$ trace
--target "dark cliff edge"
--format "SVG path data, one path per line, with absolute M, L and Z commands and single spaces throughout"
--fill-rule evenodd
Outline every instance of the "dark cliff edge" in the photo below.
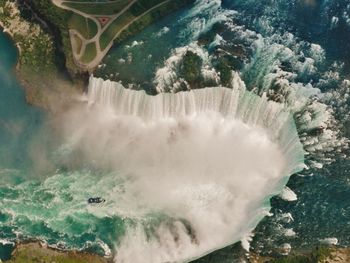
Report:
M 74 62 L 69 34 L 68 21 L 72 14 L 72 12 L 60 8 L 54 5 L 51 0 L 13 0 L 0 3 L 0 7 L 4 7 L 9 2 L 16 5 L 14 9 L 19 9 L 14 11 L 8 6 L 0 17 L 0 23 L 10 34 L 19 51 L 19 56 L 16 71 L 18 79 L 26 91 L 26 100 L 30 104 L 44 108 L 52 112 L 62 111 L 69 104 L 74 103 L 72 99 L 85 92 L 88 84 L 89 74 L 95 71 L 88 72 L 78 67 Z M 175 0 L 167 4 L 164 8 L 151 13 L 131 25 L 121 35 L 114 43 L 114 45 L 119 45 L 127 39 L 141 31 L 146 27 L 154 22 L 170 13 L 195 2 L 195 0 Z M 31 28 L 29 32 L 16 32 L 16 29 L 11 28 L 11 19 L 17 23 L 20 18 L 20 23 L 29 24 Z M 40 33 L 36 34 L 37 26 L 40 28 Z

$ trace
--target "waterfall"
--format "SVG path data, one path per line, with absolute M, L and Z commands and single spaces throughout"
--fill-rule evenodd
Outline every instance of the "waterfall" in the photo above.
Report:
M 82 145 L 80 150 L 89 152 L 89 156 L 95 161 L 109 161 L 120 173 L 132 178 L 130 185 L 124 188 L 125 200 L 133 200 L 136 206 L 129 206 L 130 210 L 142 210 L 137 217 L 117 214 L 135 220 L 127 229 L 125 236 L 116 246 L 117 253 L 116 262 L 176 262 L 187 261 L 243 239 L 253 230 L 262 218 L 268 214 L 270 197 L 281 193 L 290 176 L 304 168 L 304 151 L 299 139 L 293 118 L 286 107 L 280 104 L 268 101 L 265 95 L 260 97 L 248 91 L 237 73 L 233 73 L 231 88 L 219 87 L 202 89 L 176 93 L 162 93 L 155 96 L 148 96 L 145 92 L 126 89 L 119 83 L 91 77 L 87 96 L 89 113 L 83 118 L 86 123 L 78 126 L 79 134 L 90 134 L 75 137 L 75 145 Z M 171 219 L 153 222 L 154 213 L 160 213 Z M 98 144 L 91 143 L 98 140 Z
M 290 162 L 286 174 L 290 175 L 298 171 L 303 167 L 304 153 L 303 147 L 300 142 L 293 118 L 287 108 L 280 104 L 267 100 L 265 93 L 261 98 L 253 93 L 246 90 L 244 82 L 240 78 L 238 74 L 234 72 L 232 83 L 232 89 L 221 87 L 199 89 L 187 92 L 171 93 L 162 93 L 155 96 L 149 96 L 143 91 L 138 91 L 126 89 L 120 83 L 98 78 L 90 77 L 90 82 L 88 96 L 89 103 L 99 103 L 113 108 L 115 112 L 121 115 L 127 115 L 138 116 L 143 119 L 148 120 L 154 120 L 162 118 L 175 117 L 198 114 L 209 111 L 217 112 L 227 119 L 237 119 L 242 121 L 248 125 L 260 127 L 266 129 L 272 141 L 277 142 L 287 156 Z

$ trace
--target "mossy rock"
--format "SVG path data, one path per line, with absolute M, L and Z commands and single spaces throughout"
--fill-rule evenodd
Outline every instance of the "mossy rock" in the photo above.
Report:
M 332 248 L 326 247 L 316 247 L 315 249 L 311 251 L 312 252 L 307 254 L 301 255 L 292 255 L 285 257 L 283 257 L 269 261 L 267 262 L 270 263 L 319 263 L 323 262 L 326 258 L 330 257 L 332 252 Z
M 203 61 L 202 60 L 198 55 L 191 51 L 187 51 L 183 59 L 181 67 L 181 71 L 180 75 L 191 85 L 193 85 L 197 82 L 201 81 L 201 70 Z

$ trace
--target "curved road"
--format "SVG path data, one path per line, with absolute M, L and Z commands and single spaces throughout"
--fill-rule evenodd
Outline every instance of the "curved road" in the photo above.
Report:
M 101 50 L 100 42 L 100 38 L 102 34 L 113 22 L 127 11 L 138 0 L 131 0 L 129 4 L 123 8 L 120 12 L 114 15 L 108 15 L 104 16 L 110 19 L 107 24 L 102 27 L 97 17 L 102 15 L 87 14 L 81 11 L 70 7 L 63 4 L 66 2 L 68 3 L 72 1 L 58 0 L 51 0 L 53 4 L 59 7 L 73 12 L 88 19 L 93 20 L 97 25 L 98 29 L 97 33 L 94 37 L 90 39 L 86 39 L 77 31 L 73 29 L 69 30 L 72 46 L 74 59 L 77 65 L 87 70 L 91 70 L 95 68 L 99 64 L 110 49 L 113 45 L 115 39 L 126 29 L 132 24 L 143 16 L 147 14 L 157 8 L 171 1 L 172 0 L 166 0 L 162 2 L 151 8 L 139 16 L 135 18 L 122 28 L 119 31 L 104 50 Z M 96 50 L 96 55 L 94 59 L 88 63 L 82 63 L 80 60 L 85 52 L 87 44 L 95 42 Z M 82 47 L 79 53 L 77 51 L 74 47 L 75 46 L 73 38 L 74 36 L 79 37 L 82 42 Z M 117 0 L 113 2 L 119 2 Z M 107 3 L 113 3 L 112 1 Z M 100 2 L 99 4 L 104 4 Z

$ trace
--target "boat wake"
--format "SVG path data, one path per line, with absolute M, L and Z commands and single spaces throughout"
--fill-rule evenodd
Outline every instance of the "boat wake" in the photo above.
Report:
M 107 206 L 109 215 L 127 219 L 123 236 L 116 245 L 116 262 L 180 262 L 196 258 L 217 249 L 244 239 L 270 210 L 269 200 L 271 196 L 281 193 L 290 175 L 304 169 L 304 151 L 293 120 L 288 110 L 283 105 L 268 101 L 265 96 L 260 97 L 248 91 L 237 73 L 233 73 L 230 88 L 220 87 L 203 89 L 173 94 L 163 93 L 156 96 L 149 96 L 144 92 L 125 89 L 121 84 L 91 77 L 87 97 L 88 105 L 72 112 L 67 115 L 64 122 L 65 140 L 68 143 L 64 146 L 72 156 L 78 155 L 97 169 L 108 169 L 115 172 L 115 180 L 125 182 L 111 191 L 117 193 Z M 124 200 L 127 200 L 127 209 L 122 210 L 117 206 L 125 206 Z

